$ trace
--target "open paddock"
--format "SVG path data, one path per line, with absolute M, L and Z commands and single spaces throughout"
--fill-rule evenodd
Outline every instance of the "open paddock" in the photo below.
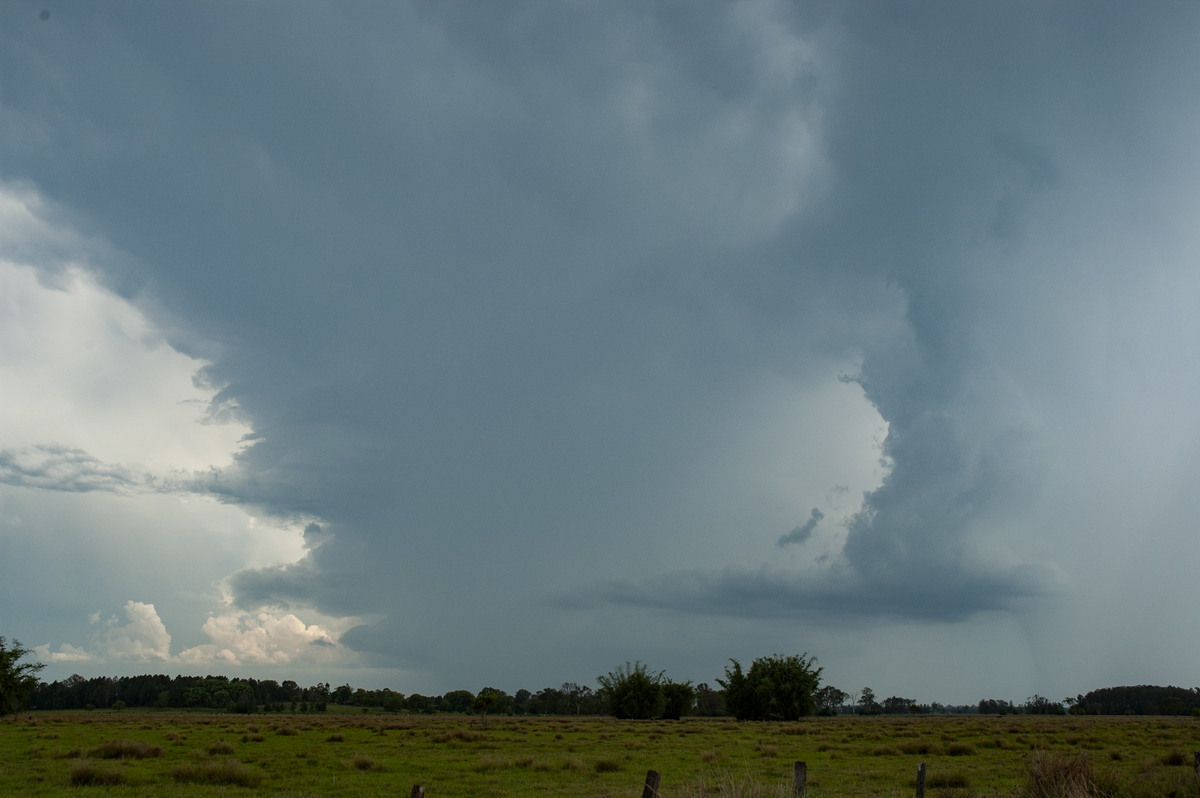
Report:
M 1053 794 L 1055 772 L 1068 779 L 1083 766 L 1096 794 L 1131 796 L 1200 796 L 1192 753 L 1200 748 L 1200 719 L 1170 717 L 937 716 L 812 718 L 789 723 L 739 723 L 732 720 L 689 718 L 678 721 L 627 721 L 594 717 L 495 717 L 483 725 L 477 717 L 368 714 L 217 714 L 123 711 L 22 714 L 0 723 L 0 795 L 229 796 L 408 796 L 413 785 L 423 784 L 427 798 L 546 795 L 593 798 L 640 795 L 647 770 L 661 772 L 663 798 L 711 796 L 791 796 L 794 761 L 806 762 L 808 797 L 913 796 L 918 764 L 926 763 L 926 796 L 1040 796 Z M 1035 772 L 1043 782 L 1031 785 Z

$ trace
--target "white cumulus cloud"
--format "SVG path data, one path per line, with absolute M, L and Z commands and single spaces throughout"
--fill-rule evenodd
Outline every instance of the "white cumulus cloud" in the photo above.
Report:
M 168 660 L 170 656 L 171 636 L 159 616 L 153 604 L 129 600 L 123 608 L 128 622 L 121 624 L 114 615 L 106 621 L 101 635 L 105 655 L 112 660 L 125 661 Z
M 178 656 L 178 661 L 193 664 L 211 662 L 238 665 L 250 663 L 267 663 L 282 664 L 322 655 L 322 648 L 329 649 L 337 646 L 334 636 L 319 625 L 307 625 L 294 614 L 251 613 L 236 612 L 212 616 L 203 624 L 203 631 L 213 642 L 183 650 Z

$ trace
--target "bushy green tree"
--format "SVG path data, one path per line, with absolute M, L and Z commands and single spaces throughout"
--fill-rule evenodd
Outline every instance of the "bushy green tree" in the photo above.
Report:
M 662 714 L 663 718 L 679 720 L 682 716 L 693 714 L 696 696 L 696 690 L 692 686 L 690 681 L 681 683 L 666 681 L 662 686 L 664 705 Z
M 19 641 L 13 640 L 10 647 L 4 636 L 0 636 L 0 717 L 17 712 L 24 708 L 27 698 L 38 685 L 40 681 L 36 675 L 44 666 L 42 662 L 20 662 L 30 651 L 22 646 Z
M 825 685 L 815 692 L 814 697 L 818 715 L 831 716 L 838 714 L 839 710 L 849 697 L 847 693 L 831 685 Z
M 663 672 L 652 672 L 641 662 L 628 663 L 598 678 L 608 712 L 618 718 L 644 719 L 661 717 L 665 708 L 665 697 L 663 689 L 665 682 Z
M 804 654 L 790 656 L 776 655 L 756 659 L 746 672 L 737 660 L 731 660 L 732 666 L 725 669 L 725 679 L 717 679 L 725 690 L 725 704 L 728 711 L 740 720 L 791 720 L 814 714 L 816 710 L 814 695 L 819 687 L 821 668 L 817 667 L 815 658 Z

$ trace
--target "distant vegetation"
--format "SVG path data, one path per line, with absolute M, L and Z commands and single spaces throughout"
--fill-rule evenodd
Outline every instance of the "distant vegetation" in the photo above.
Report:
M 522 688 L 512 695 L 491 685 L 476 692 L 461 689 L 435 696 L 321 683 L 305 687 L 294 682 L 220 676 L 148 675 L 86 678 L 79 675 L 47 683 L 36 678 L 42 664 L 23 660 L 31 652 L 0 637 L 0 716 L 22 708 L 54 710 L 147 708 L 216 710 L 237 713 L 321 713 L 330 709 L 415 714 L 543 715 L 548 716 L 608 715 L 631 719 L 732 716 L 740 720 L 792 720 L 813 715 L 1023 714 L 1028 715 L 1200 715 L 1200 689 L 1143 685 L 1103 688 L 1057 702 L 1036 694 L 1020 704 L 1000 699 L 982 699 L 975 705 L 924 704 L 897 695 L 878 700 L 869 686 L 851 694 L 820 682 L 822 670 L 808 654 L 758 658 L 746 669 L 734 659 L 714 688 L 707 683 L 676 682 L 636 661 L 597 677 L 597 689 L 573 681 L 532 692 Z

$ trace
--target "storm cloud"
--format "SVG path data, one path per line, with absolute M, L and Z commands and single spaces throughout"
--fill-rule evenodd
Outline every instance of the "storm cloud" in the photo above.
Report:
M 74 7 L 0 10 L 0 177 L 11 227 L 0 255 L 36 310 L 8 313 L 5 331 L 71 331 L 33 359 L 5 346 L 1 366 L 24 380 L 14 410 L 38 407 L 38 386 L 65 385 L 71 353 L 102 344 L 104 363 L 146 363 L 127 383 L 173 387 L 126 394 L 96 377 L 32 433 L 0 428 L 0 473 L 12 553 L 52 560 L 28 531 L 53 512 L 39 497 L 56 490 L 136 516 L 168 569 L 186 544 L 149 520 L 168 497 L 208 508 L 187 523 L 200 527 L 244 513 L 246 549 L 223 543 L 206 566 L 207 591 L 160 596 L 161 582 L 114 581 L 93 598 L 62 596 L 44 618 L 26 613 L 37 587 L 10 572 L 0 619 L 10 635 L 75 658 L 83 633 L 68 618 L 155 607 L 155 652 L 192 661 L 253 663 L 319 667 L 409 692 L 578 681 L 635 658 L 683 678 L 711 680 L 727 659 L 793 649 L 818 654 L 830 680 L 941 701 L 1077 692 L 1107 682 L 1183 681 L 1196 644 L 1181 640 L 1161 607 L 1193 604 L 1197 591 L 1179 570 L 1198 548 L 1190 527 L 1200 360 L 1197 103 L 1194 5 L 790 3 L 762 1 L 690 7 L 665 4 L 286 4 Z M 1101 607 L 1136 626 L 1139 655 L 1098 663 L 1090 635 Z M 86 294 L 111 303 L 87 318 L 138 319 L 137 326 L 51 324 L 53 301 Z M 925 665 L 992 646 L 1010 652 L 948 682 Z M 164 411 L 150 435 L 96 436 L 92 429 L 137 430 L 132 396 Z M 904 628 L 922 643 L 888 675 L 871 670 Z

